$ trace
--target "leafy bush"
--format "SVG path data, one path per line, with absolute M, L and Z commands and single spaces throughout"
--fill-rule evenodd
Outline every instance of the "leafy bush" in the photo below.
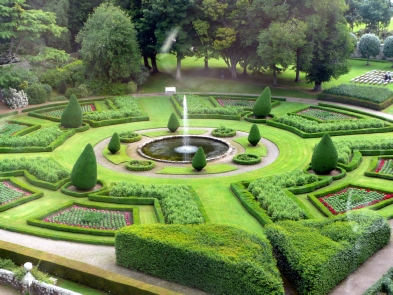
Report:
M 59 93 L 61 94 L 65 94 L 67 90 L 67 84 L 65 80 L 63 79 L 61 79 L 61 80 L 57 82 L 56 87 Z
M 254 123 L 251 127 L 248 137 L 249 144 L 250 143 L 252 146 L 256 146 L 259 142 L 261 138 L 261 137 L 258 126 L 255 124 Z
M 328 174 L 337 167 L 338 161 L 338 154 L 334 145 L 328 133 L 326 133 L 321 140 L 317 145 L 314 150 L 311 161 L 311 168 L 318 174 Z
M 167 127 L 170 131 L 171 132 L 176 132 L 180 125 L 179 121 L 175 113 L 172 113 L 168 121 Z
M 273 221 L 288 220 L 299 220 L 305 218 L 306 214 L 301 207 L 284 192 L 283 188 L 287 188 L 291 187 L 300 186 L 314 182 L 318 180 L 317 176 L 312 174 L 307 174 L 300 170 L 295 170 L 290 172 L 268 177 L 262 178 L 252 181 L 248 187 L 248 189 L 259 202 Z
M 63 101 L 69 100 L 66 98 L 68 97 L 63 96 L 59 95 L 61 96 L 52 97 L 51 96 L 48 100 L 52 102 Z
M 58 88 L 59 83 L 62 79 L 65 83 L 67 79 L 68 81 L 70 76 L 69 72 L 64 69 L 58 68 L 54 68 L 56 69 L 49 69 L 43 72 L 39 79 L 41 83 L 45 84 L 49 84 L 50 86 Z
M 68 88 L 65 93 L 65 95 L 68 99 L 69 98 L 73 95 L 77 97 L 78 99 L 82 98 L 83 90 L 84 89 L 74 88 Z
M 385 40 L 384 42 L 383 51 L 384 56 L 389 58 L 393 57 L 393 36 L 388 36 Z
M 252 165 L 257 164 L 261 162 L 261 157 L 257 155 L 244 153 L 245 154 L 238 154 L 233 157 L 233 162 L 237 164 L 244 165 Z
M 77 128 L 81 126 L 82 126 L 82 110 L 77 99 L 75 95 L 71 95 L 70 101 L 69 102 L 64 110 L 61 115 L 61 125 L 65 128 Z
M 132 160 L 126 164 L 126 168 L 131 171 L 147 171 L 153 169 L 155 166 L 155 162 L 151 160 Z
M 28 158 L 22 157 L 13 159 L 5 158 L 0 161 L 0 172 L 7 172 L 19 170 L 26 170 L 38 179 L 52 183 L 56 183 L 60 180 L 66 179 L 70 174 L 68 170 L 67 170 L 56 161 L 52 158 L 46 158 L 38 157 Z
M 192 160 L 192 166 L 195 170 L 200 171 L 207 165 L 206 156 L 202 147 L 199 147 Z
M 41 84 L 40 84 L 37 83 L 33 84 L 26 89 L 26 93 L 28 97 L 29 101 L 29 104 L 40 104 L 46 102 L 47 100 L 48 95 L 46 90 L 44 86 Z
M 235 130 L 231 128 L 227 128 L 223 125 L 219 128 L 212 130 L 212 135 L 218 137 L 232 137 L 236 135 L 236 130 Z
M 49 145 L 61 135 L 63 134 L 63 131 L 58 128 L 60 127 L 54 126 L 43 128 L 36 131 L 30 133 L 24 136 L 0 137 L 0 147 L 45 147 Z
M 42 86 L 45 90 L 47 94 L 47 97 L 49 97 L 49 95 L 50 95 L 52 91 L 52 87 L 48 84 L 41 84 Z
M 138 141 L 142 139 L 142 135 L 139 134 L 134 131 L 124 131 L 126 132 L 122 132 L 119 134 L 120 140 L 120 142 L 124 142 L 129 143 Z
M 115 238 L 116 260 L 117 264 L 147 273 L 160 278 L 176 282 L 186 286 L 195 287 L 213 294 L 284 294 L 283 285 L 272 254 L 270 245 L 264 236 L 251 234 L 241 229 L 225 225 L 209 224 L 202 225 L 154 225 L 136 226 L 120 229 Z
M 165 218 L 165 222 L 169 224 L 196 224 L 203 223 L 204 221 L 202 214 L 198 207 L 197 203 L 188 186 L 182 185 L 145 185 L 140 183 L 124 182 L 117 182 L 112 187 L 109 193 L 110 196 L 119 197 L 129 197 L 152 198 L 156 198 L 160 204 Z
M 97 166 L 96 157 L 92 145 L 88 144 L 83 151 L 75 163 L 71 173 L 71 179 L 72 185 L 81 190 L 90 190 L 96 185 L 97 181 Z
M 257 99 L 253 107 L 253 113 L 255 117 L 260 118 L 264 118 L 270 114 L 271 108 L 271 95 L 270 88 L 266 87 L 262 92 L 260 96 Z
M 6 94 L 3 90 L 4 100 L 4 102 L 7 106 L 11 108 L 11 109 L 22 108 L 27 106 L 29 102 L 28 98 L 26 94 L 23 90 L 19 91 L 15 89 L 11 88 L 10 87 Z
M 132 94 L 137 92 L 137 86 L 135 82 L 131 81 L 127 83 L 127 90 L 128 90 L 126 94 Z
M 120 139 L 118 133 L 115 132 L 111 138 L 111 139 L 108 145 L 108 149 L 112 154 L 116 154 L 120 149 L 121 145 L 120 143 Z
M 389 295 L 393 294 L 393 267 L 389 269 L 387 273 L 383 275 L 381 279 L 380 279 L 372 286 L 363 293 L 363 295 L 372 295 L 383 294 L 385 293 Z
M 365 34 L 359 39 L 358 50 L 359 52 L 362 56 L 368 58 L 367 63 L 368 65 L 369 58 L 373 56 L 377 56 L 380 52 L 380 47 L 381 43 L 378 37 L 373 34 Z
M 273 247 L 275 255 L 278 260 L 278 265 L 290 282 L 296 289 L 299 294 L 326 294 L 343 279 L 356 269 L 379 249 L 389 243 L 390 237 L 390 227 L 386 220 L 375 212 L 364 210 L 352 212 L 323 220 L 285 221 L 269 225 L 265 228 L 265 232 Z
M 13 88 L 18 90 L 22 90 L 26 88 L 30 84 L 37 83 L 37 78 L 34 72 L 26 69 L 20 68 L 16 68 L 13 66 L 4 66 L 0 68 L 0 89 L 6 89 Z
M 377 103 L 383 102 L 387 100 L 393 96 L 393 92 L 389 89 L 376 86 L 364 86 L 356 84 L 342 84 L 335 87 L 328 88 L 322 91 L 322 93 L 330 94 L 340 96 L 344 96 L 357 98 Z

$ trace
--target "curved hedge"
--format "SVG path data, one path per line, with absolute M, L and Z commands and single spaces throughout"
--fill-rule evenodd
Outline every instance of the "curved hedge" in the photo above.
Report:
M 155 162 L 151 160 L 131 160 L 131 161 L 126 163 L 126 168 L 131 171 L 147 171 L 153 169 L 155 166 Z
M 119 133 L 120 141 L 120 142 L 127 143 L 131 143 L 139 141 L 142 139 L 142 135 L 134 132 L 135 131 L 125 131 L 127 132 L 123 132 Z
M 72 187 L 72 182 L 70 181 L 66 182 L 61 188 L 61 192 L 67 195 L 80 198 L 88 196 L 89 194 L 99 192 L 104 190 L 107 189 L 107 185 L 106 185 L 105 181 L 98 179 L 97 180 L 96 184 L 102 185 L 100 186 L 102 187 L 96 190 L 84 191 L 76 190 L 72 190 L 68 189 L 71 185 Z
M 261 161 L 261 157 L 257 155 L 253 154 L 246 153 L 242 154 L 238 154 L 233 157 L 233 162 L 237 164 L 244 165 L 252 165 L 259 164 Z
M 201 225 L 146 225 L 123 228 L 118 231 L 115 238 L 116 260 L 117 264 L 123 266 L 150 274 L 160 278 L 176 282 L 191 287 L 196 287 L 209 293 L 218 294 L 274 294 L 284 294 L 283 284 L 273 258 L 270 244 L 264 236 L 251 234 L 239 228 L 223 225 L 209 224 Z
M 364 210 L 360 210 L 322 220 L 286 221 L 270 224 L 265 228 L 265 232 L 273 247 L 275 255 L 278 260 L 278 266 L 300 295 L 304 294 L 318 295 L 327 293 L 343 279 L 356 269 L 377 251 L 390 242 L 390 227 L 386 220 L 375 212 Z M 358 229 L 354 232 L 353 227 Z
M 224 138 L 228 137 L 232 137 L 236 135 L 236 131 L 235 129 L 227 128 L 223 126 L 220 126 L 222 127 L 212 130 L 212 135 L 216 137 Z

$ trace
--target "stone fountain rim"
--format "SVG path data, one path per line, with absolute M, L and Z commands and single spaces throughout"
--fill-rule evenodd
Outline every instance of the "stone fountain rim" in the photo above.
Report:
M 191 161 L 175 161 L 159 159 L 151 157 L 147 155 L 142 152 L 142 148 L 146 145 L 157 141 L 161 141 L 166 139 L 182 137 L 191 137 L 204 138 L 210 140 L 216 141 L 225 144 L 228 148 L 228 150 L 223 154 L 218 156 L 207 158 L 207 162 L 210 162 L 221 159 L 230 155 L 237 149 L 234 147 L 228 142 L 222 139 L 210 136 L 202 135 L 169 135 L 167 136 L 163 136 L 156 138 L 153 139 L 140 145 L 139 145 L 137 150 L 140 155 L 145 158 L 156 161 L 160 162 L 178 164 L 187 164 L 192 163 L 192 159 Z

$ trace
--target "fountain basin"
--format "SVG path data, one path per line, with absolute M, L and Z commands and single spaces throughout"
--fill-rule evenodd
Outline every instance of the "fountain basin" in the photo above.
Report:
M 191 163 L 195 153 L 200 145 L 204 150 L 207 161 L 213 161 L 225 157 L 234 152 L 235 148 L 233 147 L 227 142 L 223 140 L 206 136 L 190 136 L 178 135 L 176 136 L 171 136 L 161 137 L 148 142 L 138 147 L 138 153 L 144 157 L 156 161 L 174 163 Z M 187 146 L 184 146 L 184 138 L 187 137 L 188 141 Z

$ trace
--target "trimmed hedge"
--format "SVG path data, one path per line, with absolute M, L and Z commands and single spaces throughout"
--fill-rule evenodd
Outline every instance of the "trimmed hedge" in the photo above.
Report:
M 235 129 L 227 128 L 224 126 L 219 127 L 221 128 L 217 128 L 212 130 L 212 134 L 213 136 L 223 138 L 232 137 L 236 135 L 236 131 Z
M 98 184 L 102 186 L 100 189 L 96 190 L 85 191 L 75 190 L 69 190 L 68 187 L 72 186 L 72 182 L 70 181 L 66 182 L 61 188 L 61 192 L 67 195 L 80 198 L 85 197 L 92 193 L 94 193 L 108 189 L 106 184 L 105 181 L 98 179 L 97 180 L 96 184 Z
M 318 174 L 328 174 L 337 167 L 338 161 L 338 154 L 336 149 L 328 133 L 325 133 L 320 142 L 316 146 L 313 153 L 311 161 L 311 166 L 314 171 Z
M 357 150 L 354 150 L 353 153 L 351 161 L 347 164 L 342 163 L 338 163 L 337 166 L 344 169 L 348 172 L 352 171 L 357 168 L 360 164 L 362 160 L 362 153 Z
M 26 221 L 28 225 L 36 226 L 38 227 L 67 232 L 85 234 L 95 235 L 102 236 L 115 236 L 116 230 L 103 230 L 91 228 L 86 228 L 55 223 L 43 221 L 45 218 L 58 212 L 71 207 L 74 205 L 90 208 L 94 208 L 100 210 L 130 211 L 132 212 L 133 216 L 133 224 L 140 225 L 139 207 L 129 206 L 124 206 L 108 204 L 100 205 L 92 204 L 81 202 L 69 202 L 59 208 L 55 211 L 48 213 L 44 215 L 29 219 Z
M 11 111 L 6 113 L 0 114 L 0 118 L 2 118 L 15 115 L 18 114 L 18 111 Z
M 13 177 L 1 177 L 0 180 L 1 182 L 5 181 L 10 182 L 13 186 L 23 190 L 30 193 L 30 195 L 28 196 L 24 196 L 20 198 L 5 204 L 0 204 L 0 212 L 2 212 L 14 207 L 16 207 L 23 204 L 40 198 L 44 195 L 42 191 L 38 191 L 31 187 L 21 182 L 17 179 Z
M 390 226 L 384 218 L 369 210 L 361 210 L 323 220 L 284 221 L 269 225 L 265 228 L 265 232 L 273 247 L 275 255 L 278 260 L 278 266 L 286 277 L 295 288 L 299 294 L 313 294 L 318 295 L 327 293 L 343 279 L 357 268 L 377 251 L 390 242 Z M 352 229 L 356 227 L 356 232 Z
M 126 163 L 126 169 L 130 170 L 131 171 L 147 171 L 153 169 L 155 166 L 155 162 L 151 160 L 131 160 L 131 161 Z
M 387 273 L 383 275 L 381 279 L 380 279 L 373 285 L 362 294 L 364 295 L 375 295 L 382 294 L 386 293 L 388 295 L 392 295 L 393 293 L 393 267 L 389 269 Z
M 271 254 L 271 247 L 265 237 L 251 234 L 241 229 L 225 225 L 205 224 L 201 225 L 149 225 L 124 228 L 117 232 L 115 244 L 117 264 L 150 274 L 160 278 L 176 282 L 186 286 L 195 287 L 214 294 L 284 294 L 283 284 L 275 264 L 275 260 Z
M 252 112 L 248 112 L 248 113 L 244 115 L 244 120 L 249 122 L 252 123 L 265 123 L 270 120 L 274 119 L 276 117 L 272 114 L 269 114 L 267 118 L 255 118 L 254 114 Z M 273 107 L 280 104 L 280 102 L 279 101 L 276 105 L 274 101 L 272 104 L 272 108 Z
M 244 165 L 253 165 L 258 164 L 262 161 L 260 156 L 253 154 L 247 153 L 243 153 L 245 154 L 238 154 L 233 157 L 233 162 L 237 164 Z
M 119 134 L 120 140 L 120 142 L 127 143 L 131 143 L 139 141 L 142 139 L 142 135 L 140 134 L 138 134 L 133 131 L 129 131 L 127 132 L 123 132 Z
M 40 262 L 40 269 L 52 275 L 67 279 L 89 286 L 95 289 L 103 290 L 112 294 L 121 295 L 127 294 L 144 295 L 162 294 L 171 295 L 181 295 L 179 293 L 160 287 L 141 282 L 134 279 L 111 272 L 104 269 L 56 255 L 18 245 L 11 243 L 0 241 L 0 256 L 4 259 L 10 259 L 18 265 L 23 265 L 27 260 L 36 265 Z
M 384 179 L 393 180 L 393 174 L 388 174 L 379 172 L 375 172 L 375 170 L 378 166 L 378 163 L 380 159 L 391 159 L 393 158 L 392 156 L 390 157 L 373 157 L 371 162 L 369 166 L 367 171 L 365 172 L 365 176 L 372 177 L 380 178 Z
M 380 111 L 390 106 L 393 102 L 393 97 L 392 97 L 385 101 L 380 103 L 373 102 L 362 99 L 360 99 L 352 97 L 342 96 L 324 93 L 320 93 L 317 97 L 318 100 L 323 100 L 325 101 L 341 103 L 351 105 L 363 107 L 371 109 Z

